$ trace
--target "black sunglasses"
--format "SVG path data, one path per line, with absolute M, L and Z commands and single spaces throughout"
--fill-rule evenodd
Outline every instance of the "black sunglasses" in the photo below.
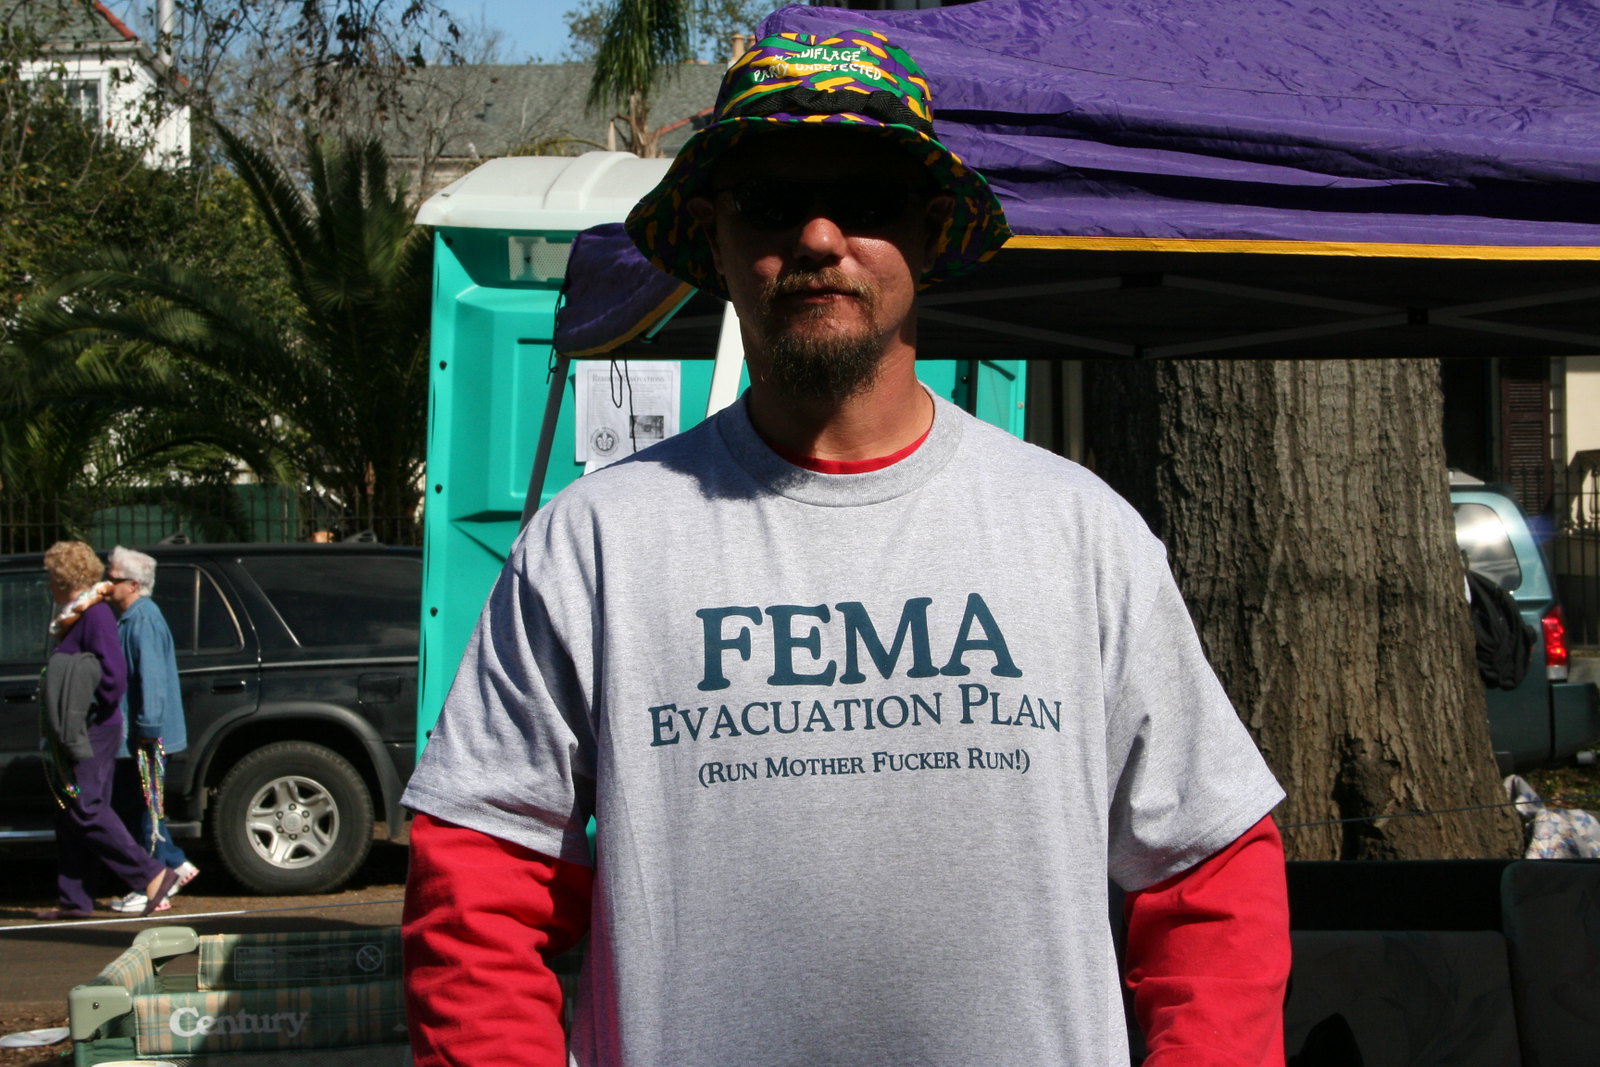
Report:
M 810 181 L 782 178 L 751 178 L 709 191 L 714 194 L 728 192 L 741 219 L 755 230 L 778 231 L 796 227 L 817 216 L 826 217 L 845 231 L 881 230 L 900 221 L 914 196 L 923 195 L 903 184 L 891 181 L 855 178 L 826 181 Z

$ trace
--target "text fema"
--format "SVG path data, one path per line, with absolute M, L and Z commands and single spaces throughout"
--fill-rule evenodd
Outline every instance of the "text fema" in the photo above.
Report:
M 697 689 L 716 692 L 732 685 L 724 670 L 730 651 L 747 663 L 752 657 L 752 631 L 757 627 L 770 626 L 772 669 L 765 682 L 775 686 L 827 686 L 867 681 L 863 667 L 868 661 L 882 678 L 892 677 L 905 651 L 912 661 L 903 676 L 911 679 L 972 674 L 966 658 L 984 654 L 993 659 L 988 673 L 1003 678 L 1022 678 L 992 611 L 978 593 L 970 593 L 943 664 L 936 667 L 928 615 L 931 597 L 914 597 L 903 603 L 891 643 L 886 647 L 864 604 L 854 601 L 835 603 L 832 613 L 826 604 L 804 605 L 734 606 L 698 609 L 695 613 L 702 621 L 703 675 Z M 833 648 L 842 652 L 843 671 L 838 660 Z M 827 642 L 821 626 L 829 626 Z

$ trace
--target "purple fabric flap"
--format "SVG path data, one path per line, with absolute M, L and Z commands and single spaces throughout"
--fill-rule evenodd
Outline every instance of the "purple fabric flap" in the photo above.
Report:
M 1018 234 L 1372 243 L 1600 246 L 1600 7 L 1590 0 L 1288 0 L 1248 4 L 1222 0 L 983 0 L 935 10 L 868 12 L 790 5 L 769 16 L 761 31 L 825 33 L 853 26 L 880 30 L 918 59 L 929 75 L 940 139 L 992 180 Z
M 567 355 L 583 355 L 607 351 L 655 327 L 693 293 L 692 287 L 663 273 L 646 260 L 625 233 L 621 223 L 608 223 L 580 232 L 573 241 L 563 288 L 563 301 L 557 311 L 554 348 Z

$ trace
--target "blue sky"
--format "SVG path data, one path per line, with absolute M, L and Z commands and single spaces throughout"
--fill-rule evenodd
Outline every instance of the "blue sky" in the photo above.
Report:
M 502 59 L 507 62 L 520 62 L 532 56 L 545 61 L 556 61 L 562 58 L 567 45 L 567 33 L 563 13 L 579 6 L 576 0 L 443 0 L 444 5 L 460 22 L 479 23 L 503 33 Z
M 532 57 L 547 61 L 559 61 L 567 47 L 567 32 L 563 13 L 578 6 L 578 0 L 438 0 L 463 27 L 480 24 L 501 31 L 503 37 L 501 56 L 503 62 L 518 63 Z M 151 37 L 153 0 L 103 0 L 110 11 L 142 36 Z

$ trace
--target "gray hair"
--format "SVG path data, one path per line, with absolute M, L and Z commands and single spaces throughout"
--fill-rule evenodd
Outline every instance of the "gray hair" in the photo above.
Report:
M 108 555 L 108 565 L 119 569 L 125 577 L 131 578 L 139 584 L 141 594 L 148 595 L 153 593 L 155 581 L 156 561 L 149 555 L 118 545 Z

